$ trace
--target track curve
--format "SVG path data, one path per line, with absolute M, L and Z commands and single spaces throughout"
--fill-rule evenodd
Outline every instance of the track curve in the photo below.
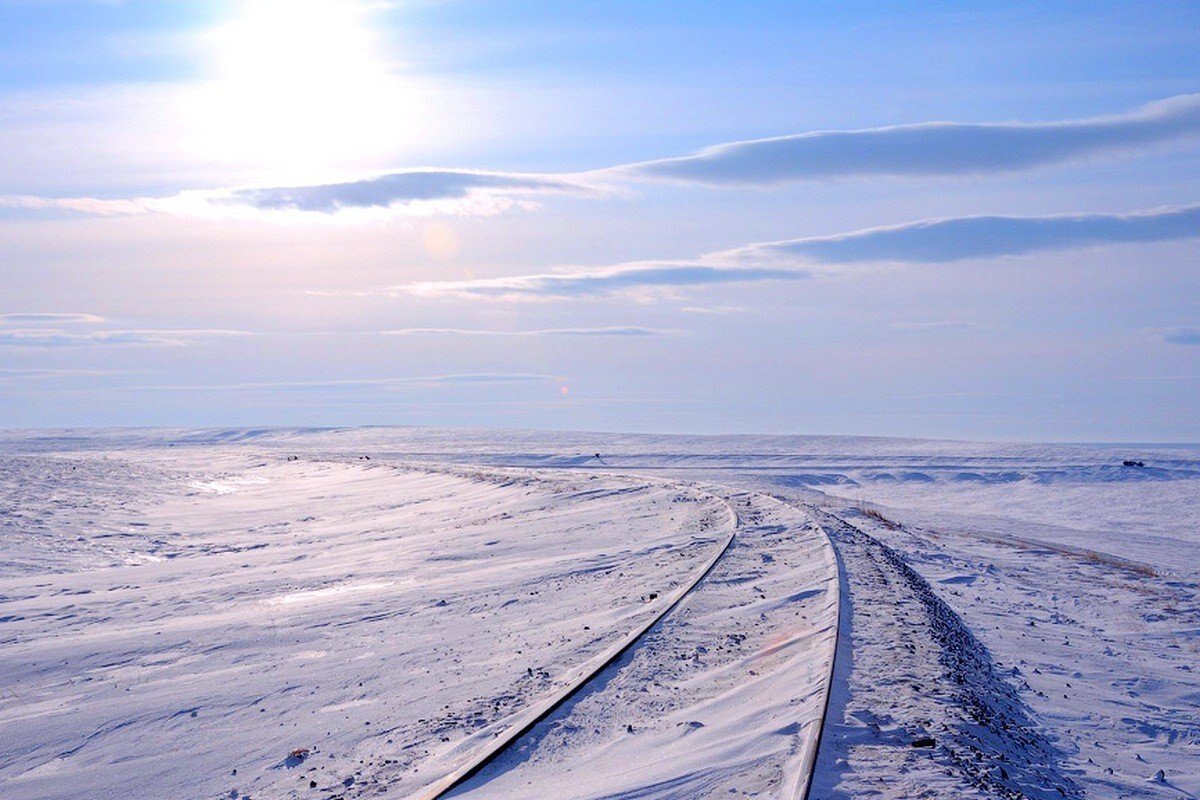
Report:
M 477 757 L 420 798 L 444 796 L 522 798 L 536 792 L 556 800 L 581 797 L 717 797 L 733 791 L 797 800 L 807 793 L 828 695 L 839 595 L 835 555 L 829 540 L 806 511 L 764 494 L 691 485 L 723 499 L 735 512 L 737 529 L 721 549 L 654 620 L 622 643 L 622 649 L 572 684 L 569 695 L 548 702 Z
M 661 610 L 602 653 L 580 667 L 575 675 L 561 691 L 529 708 L 507 729 L 498 735 L 470 761 L 419 792 L 409 796 L 409 800 L 436 800 L 443 797 L 478 773 L 506 749 L 567 702 L 599 674 L 623 655 L 680 603 L 712 570 L 729 549 L 737 535 L 736 512 L 725 502 L 735 526 L 712 557 L 693 576 L 666 599 Z

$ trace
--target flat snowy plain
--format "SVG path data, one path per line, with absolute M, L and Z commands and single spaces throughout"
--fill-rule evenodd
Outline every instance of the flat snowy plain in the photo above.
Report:
M 164 430 L 0 432 L 0 792 L 2 798 L 283 798 L 434 797 L 509 798 L 1200 797 L 1200 447 L 1008 445 L 837 437 L 687 437 L 374 428 L 334 430 Z

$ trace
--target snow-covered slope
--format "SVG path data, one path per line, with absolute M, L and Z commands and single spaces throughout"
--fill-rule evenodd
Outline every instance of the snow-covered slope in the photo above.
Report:
M 30 536 L 20 538 L 21 567 L 0 582 L 0 670 L 6 677 L 0 704 L 0 777 L 5 798 L 287 796 L 315 781 L 320 789 L 371 782 L 375 775 L 402 776 L 415 764 L 454 766 L 524 705 L 555 689 L 566 673 L 634 625 L 701 562 L 732 526 L 727 506 L 706 493 L 638 478 L 532 476 L 463 470 L 405 469 L 368 461 L 297 461 L 213 452 L 221 468 L 201 476 L 194 452 L 167 458 L 148 504 L 131 504 L 125 487 L 106 477 L 92 485 L 98 501 L 85 520 L 63 525 L 73 539 L 91 532 L 117 541 L 99 552 L 84 541 L 65 560 L 53 539 L 61 516 L 54 485 L 44 485 L 39 508 L 23 499 L 20 520 L 38 520 L 34 532 L 52 545 L 46 570 L 33 569 Z M 158 455 L 128 455 L 110 462 L 121 474 L 132 459 L 141 475 L 155 475 Z M 57 473 L 25 464 L 37 477 Z M 101 472 L 89 455 L 80 464 Z
M 896 525 L 903 513 L 890 518 L 841 507 L 840 514 L 874 538 L 842 549 L 872 548 L 913 598 L 924 598 L 917 613 L 905 613 L 894 598 L 883 602 L 869 568 L 848 569 L 847 579 L 865 612 L 852 614 L 856 659 L 846 681 L 852 688 L 849 709 L 832 724 L 849 768 L 829 767 L 824 776 L 830 797 L 855 796 L 881 760 L 912 756 L 907 732 L 936 720 L 935 736 L 946 744 L 925 761 L 943 781 L 954 775 L 971 785 L 1022 782 L 1028 797 L 1066 796 L 1168 798 L 1195 796 L 1200 786 L 1200 586 L 1195 580 L 1159 575 L 1150 567 L 1083 550 L 1050 546 L 1016 536 L 978 536 L 913 524 Z M 961 622 L 970 640 L 949 649 L 933 635 L 948 615 Z M 906 662 L 896 640 L 925 643 L 926 659 Z M 885 704 L 904 709 L 873 729 Z M 973 668 L 960 679 L 933 679 L 965 665 Z M 907 704 L 895 700 L 916 683 L 922 685 Z M 971 719 L 971 709 L 989 709 L 982 720 Z M 968 768 L 950 752 L 969 755 Z M 870 659 L 882 660 L 891 667 L 872 668 Z M 992 707 L 1017 710 L 998 715 Z
M 1186 797 L 1200 790 L 1200 448 L 969 443 L 840 437 L 694 437 L 372 428 L 0 432 L 0 731 L 0 794 L 4 797 L 411 797 L 467 766 L 535 708 L 568 692 L 614 645 L 656 618 L 734 536 L 709 573 L 626 652 L 453 793 L 473 797 L 797 797 L 804 790 L 826 695 L 832 696 L 811 797 Z

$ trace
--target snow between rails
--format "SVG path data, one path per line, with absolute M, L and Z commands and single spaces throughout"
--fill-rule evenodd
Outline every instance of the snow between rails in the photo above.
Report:
M 673 610 L 694 587 L 707 576 L 729 548 L 736 536 L 736 516 L 729 504 L 725 503 L 732 530 L 712 558 L 687 582 L 678 587 L 674 593 L 666 599 L 660 612 L 630 632 L 608 649 L 578 668 L 561 691 L 545 699 L 519 715 L 518 719 L 470 761 L 423 790 L 410 796 L 408 800 L 437 800 L 473 776 L 513 743 L 564 704 L 590 681 L 627 651 L 649 630 Z

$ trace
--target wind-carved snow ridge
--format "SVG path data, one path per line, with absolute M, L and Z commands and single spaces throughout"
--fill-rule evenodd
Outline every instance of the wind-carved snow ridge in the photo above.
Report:
M 959 617 L 895 551 L 837 517 L 821 513 L 823 523 L 839 551 L 849 582 L 851 615 L 843 618 L 845 643 L 837 657 L 853 661 L 840 664 L 814 779 L 812 799 L 857 797 L 887 787 L 886 796 L 969 796 L 1040 800 L 1084 797 L 1084 793 L 1065 769 L 1066 756 L 1041 731 L 1031 711 L 996 668 L 990 654 Z

